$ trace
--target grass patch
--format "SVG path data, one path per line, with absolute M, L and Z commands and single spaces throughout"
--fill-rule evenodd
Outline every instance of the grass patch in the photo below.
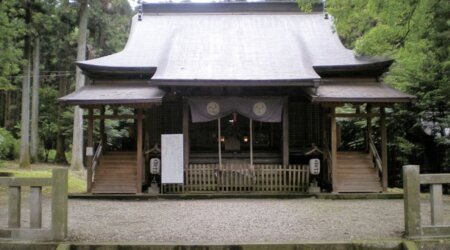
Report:
M 6 172 L 13 173 L 15 177 L 19 177 L 42 178 L 51 177 L 52 173 L 52 169 L 58 167 L 67 167 L 67 166 L 44 164 L 34 164 L 28 169 L 20 169 L 17 163 L 13 162 L 5 162 L 4 167 L 0 168 L 0 172 Z M 85 177 L 83 173 L 69 170 L 68 187 L 68 193 L 82 193 L 86 192 L 86 181 Z M 44 187 L 43 192 L 45 194 L 50 194 L 50 187 Z

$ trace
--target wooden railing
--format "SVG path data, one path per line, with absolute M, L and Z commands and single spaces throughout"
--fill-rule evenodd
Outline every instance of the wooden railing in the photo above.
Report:
M 0 177 L 0 186 L 4 186 L 8 187 L 8 228 L 0 228 L 0 238 L 22 239 L 29 240 L 62 240 L 67 236 L 68 226 L 68 172 L 67 168 L 58 168 L 52 170 L 52 178 L 18 177 Z M 51 186 L 52 193 L 51 200 L 51 221 L 50 228 L 42 228 L 42 188 L 46 186 Z M 22 187 L 30 186 L 30 206 L 29 204 L 30 214 L 29 218 L 30 223 L 29 227 L 21 227 L 21 195 Z
M 190 164 L 185 170 L 184 185 L 178 184 L 163 184 L 163 193 L 200 192 L 295 192 L 307 192 L 309 181 L 309 173 L 308 166 L 304 165 L 290 165 L 286 166 L 280 165 L 266 165 L 260 164 L 254 165 L 254 169 L 242 169 L 238 170 L 228 166 L 223 166 L 220 170 L 218 164 Z
M 383 169 L 382 162 L 381 158 L 375 145 L 371 136 L 368 136 L 369 144 L 369 151 L 374 160 L 375 165 L 381 174 L 382 174 Z
M 94 182 L 95 180 L 95 172 L 96 168 L 99 164 L 101 156 L 102 156 L 103 150 L 103 141 L 101 140 L 93 157 L 92 164 L 92 180 L 90 181 Z
M 415 165 L 408 165 L 403 167 L 404 204 L 405 228 L 405 236 L 409 238 L 416 238 L 437 237 L 450 238 L 450 225 L 444 225 L 444 213 L 442 190 L 442 184 L 450 184 L 450 174 L 419 174 L 419 166 Z M 431 225 L 423 226 L 421 222 L 420 189 L 420 184 L 430 185 L 431 219 Z

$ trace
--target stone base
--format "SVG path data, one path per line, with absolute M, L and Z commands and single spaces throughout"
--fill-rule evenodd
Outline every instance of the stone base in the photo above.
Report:
M 308 189 L 308 193 L 314 193 L 312 194 L 320 193 L 321 191 L 319 186 L 310 186 Z

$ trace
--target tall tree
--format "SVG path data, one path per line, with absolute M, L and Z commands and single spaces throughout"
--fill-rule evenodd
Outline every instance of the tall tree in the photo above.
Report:
M 31 140 L 30 153 L 32 162 L 38 162 L 38 153 L 39 139 L 38 132 L 39 110 L 39 104 L 40 72 L 40 39 L 38 35 L 34 40 L 33 61 L 33 75 L 32 98 L 31 129 Z
M 450 126 L 450 49 L 448 41 L 450 40 L 450 2 L 446 0 L 327 0 L 328 11 L 334 16 L 335 25 L 339 35 L 346 45 L 353 48 L 359 55 L 383 55 L 395 59 L 395 63 L 391 66 L 390 70 L 384 77 L 384 82 L 417 96 L 417 104 L 410 106 L 395 105 L 393 115 L 395 122 L 389 125 L 394 143 L 389 147 L 405 157 L 399 157 L 398 169 L 405 164 L 419 164 L 429 171 L 437 172 L 450 171 L 450 134 L 448 130 Z
M 30 166 L 30 140 L 29 136 L 30 122 L 30 87 L 31 75 L 30 77 L 31 69 L 31 52 L 32 48 L 31 43 L 30 32 L 25 36 L 24 57 L 25 59 L 23 64 L 22 89 L 21 116 L 21 127 L 20 138 L 21 136 L 20 145 L 20 156 L 19 163 L 21 168 L 26 168 Z M 26 13 L 25 18 L 25 23 L 29 25 L 31 22 L 31 8 L 30 4 L 27 0 L 25 3 L 25 9 Z
M 77 106 L 74 111 L 73 138 L 72 151 L 72 155 L 71 170 L 81 170 L 83 167 L 83 126 L 82 109 Z M 86 56 L 87 35 L 88 13 L 88 0 L 79 0 L 80 7 L 79 14 L 80 18 L 79 25 L 78 43 L 77 50 L 77 61 L 81 61 L 85 60 Z M 78 90 L 85 85 L 85 78 L 81 71 L 81 69 L 77 67 L 76 70 L 76 90 Z

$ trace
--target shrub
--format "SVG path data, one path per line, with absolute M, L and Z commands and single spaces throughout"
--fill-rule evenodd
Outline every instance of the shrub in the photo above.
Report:
M 7 159 L 11 160 L 15 158 L 17 156 L 18 152 L 19 144 L 18 140 L 14 138 L 12 134 L 4 128 L 0 128 L 0 161 L 3 160 Z

